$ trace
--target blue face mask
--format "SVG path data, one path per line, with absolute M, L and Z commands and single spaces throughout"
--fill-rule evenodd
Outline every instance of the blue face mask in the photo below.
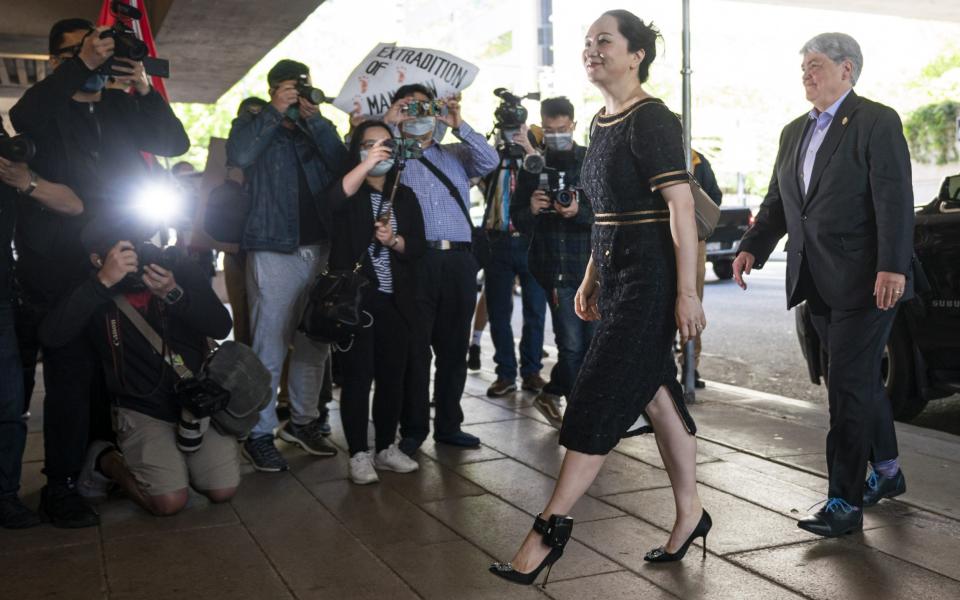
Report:
M 395 163 L 395 159 L 392 158 L 386 159 L 379 162 L 368 172 L 368 176 L 379 177 L 387 174 L 393 167 Z M 361 162 L 365 161 L 368 155 L 368 150 L 360 150 L 360 158 Z
M 101 91 L 105 87 L 107 80 L 107 76 L 97 73 L 95 73 L 88 78 L 80 88 L 81 92 L 94 93 Z
M 436 130 L 437 117 L 428 116 L 418 118 L 403 122 L 401 126 L 402 131 L 407 134 L 414 137 L 421 137 Z

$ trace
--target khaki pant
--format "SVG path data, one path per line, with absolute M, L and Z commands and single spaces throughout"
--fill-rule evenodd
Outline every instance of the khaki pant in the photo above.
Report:
M 191 486 L 196 490 L 203 492 L 237 487 L 240 481 L 238 444 L 235 438 L 221 434 L 212 426 L 205 432 L 201 447 L 193 453 L 185 453 L 179 450 L 176 444 L 176 425 L 132 410 L 117 408 L 114 417 L 118 444 L 127 467 L 144 493 L 153 497 L 177 492 Z

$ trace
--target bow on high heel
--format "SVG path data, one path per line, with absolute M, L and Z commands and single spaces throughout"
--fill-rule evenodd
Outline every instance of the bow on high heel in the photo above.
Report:
M 573 518 L 563 515 L 553 515 L 546 521 L 540 515 L 536 516 L 533 529 L 542 536 L 542 542 L 550 548 L 550 552 L 533 571 L 526 573 L 515 570 L 510 563 L 493 563 L 488 570 L 495 575 L 513 583 L 524 585 L 530 585 L 535 581 L 543 569 L 548 568 L 542 587 L 546 587 L 553 564 L 562 557 L 563 551 L 572 534 Z
M 644 560 L 648 562 L 672 562 L 679 561 L 683 559 L 689 547 L 696 538 L 703 537 L 703 557 L 705 560 L 707 551 L 706 544 L 706 537 L 712 527 L 712 520 L 709 514 L 704 510 L 697 526 L 681 547 L 674 553 L 670 553 L 662 546 L 650 551 L 644 556 Z

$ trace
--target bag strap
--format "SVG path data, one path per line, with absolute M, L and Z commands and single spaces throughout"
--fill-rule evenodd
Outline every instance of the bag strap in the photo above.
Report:
M 125 296 L 121 295 L 113 296 L 113 301 L 144 338 L 148 341 L 153 348 L 173 369 L 180 379 L 187 379 L 193 377 L 192 371 L 181 361 L 173 359 L 165 353 L 164 344 L 161 338 L 144 318 L 130 303 Z
M 459 191 L 449 178 L 435 165 L 424 156 L 418 159 L 448 190 L 455 199 L 472 231 L 474 227 L 473 221 L 470 216 L 464 200 Z

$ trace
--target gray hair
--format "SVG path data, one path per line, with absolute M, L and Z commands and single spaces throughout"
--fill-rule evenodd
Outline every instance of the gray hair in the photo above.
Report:
M 814 53 L 820 53 L 825 55 L 835 63 L 840 64 L 846 60 L 850 60 L 852 64 L 851 84 L 855 85 L 860 75 L 863 65 L 863 56 L 859 45 L 853 37 L 843 33 L 832 32 L 820 34 L 806 42 L 800 51 L 801 54 Z

